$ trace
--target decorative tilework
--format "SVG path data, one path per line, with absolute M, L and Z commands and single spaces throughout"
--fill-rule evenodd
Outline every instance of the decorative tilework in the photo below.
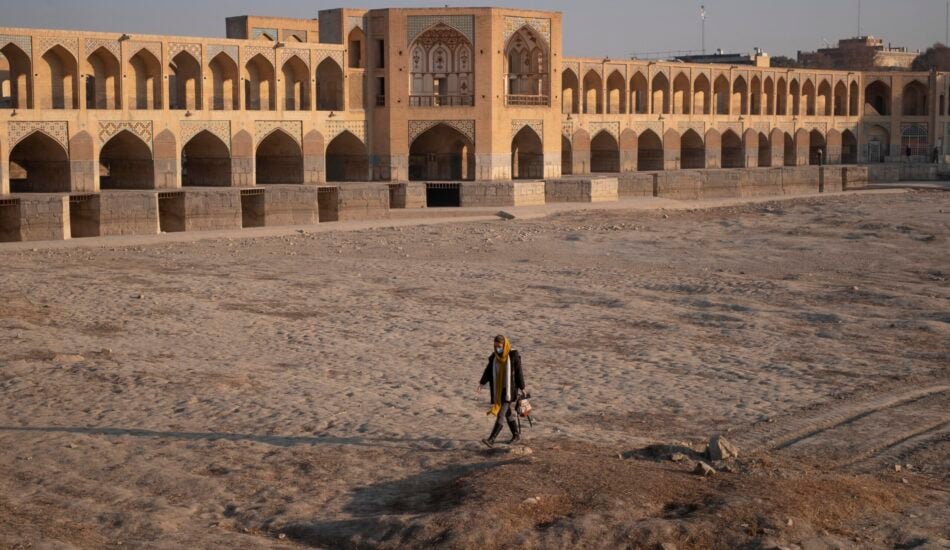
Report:
M 569 122 L 561 122 L 561 134 L 569 139 L 571 139 L 573 135 L 573 121 Z
M 858 129 L 858 124 L 853 122 L 838 122 L 834 125 L 836 129 L 843 132 L 843 131 L 848 130 L 852 132 L 853 134 L 857 135 Z
M 421 34 L 429 28 L 441 23 L 457 30 L 467 38 L 473 46 L 475 42 L 474 29 L 474 16 L 470 15 L 433 15 L 429 16 L 407 16 L 407 47 Z
M 619 140 L 620 130 L 620 122 L 590 122 L 588 125 L 589 132 L 592 139 L 597 135 L 603 131 L 606 131 L 616 139 Z
M 363 24 L 363 17 L 359 16 L 349 16 L 347 20 L 347 31 L 346 29 L 347 36 L 355 28 L 359 28 L 365 32 Z
M 756 122 L 750 126 L 757 131 L 762 133 L 769 134 L 773 126 L 768 122 Z
M 410 120 L 408 124 L 409 143 L 412 144 L 416 138 L 426 131 L 440 124 L 444 124 L 457 130 L 470 139 L 473 144 L 475 141 L 475 120 Z
M 231 138 L 230 121 L 182 121 L 180 125 L 180 138 L 182 146 L 186 145 L 192 138 L 203 131 L 207 131 L 220 139 L 230 150 L 231 146 Z
M 98 139 L 100 145 L 104 145 L 113 137 L 123 131 L 128 131 L 142 139 L 148 146 L 151 150 L 153 135 L 153 123 L 150 121 L 136 121 L 132 122 L 114 121 L 105 122 L 101 121 L 99 125 Z
M 129 42 L 129 53 L 130 57 L 135 55 L 143 49 L 151 53 L 160 64 L 162 63 L 162 51 L 161 44 L 157 42 Z
M 50 49 L 58 45 L 62 47 L 71 53 L 75 59 L 78 59 L 78 38 L 45 37 L 41 37 L 39 43 L 39 55 L 43 55 Z
M 827 123 L 823 122 L 808 122 L 800 124 L 800 127 L 809 131 L 813 130 L 817 130 L 821 132 L 825 132 L 827 128 Z
M 319 49 L 313 51 L 315 65 L 319 65 L 325 58 L 330 58 L 337 62 L 341 69 L 344 65 L 343 50 L 335 50 Z
M 367 121 L 350 121 L 332 120 L 326 122 L 327 133 L 326 137 L 327 143 L 345 131 L 348 131 L 365 143 L 367 132 Z
M 698 121 L 686 122 L 677 122 L 677 129 L 681 134 L 689 130 L 693 130 L 699 134 L 700 136 L 704 136 L 706 130 L 704 122 Z
M 68 151 L 68 124 L 64 121 L 9 121 L 8 131 L 11 148 L 24 139 L 35 132 L 40 132 L 48 136 L 58 142 Z
M 267 28 L 252 28 L 252 33 L 251 40 L 257 40 L 261 35 L 267 34 L 271 39 L 276 41 L 279 35 L 277 29 Z
M 239 60 L 239 50 L 237 45 L 208 45 L 208 58 L 213 59 L 221 53 L 224 53 L 230 57 L 237 64 Z
M 644 131 L 649 130 L 655 132 L 658 136 L 662 136 L 663 132 L 663 123 L 659 121 L 641 121 L 632 123 L 631 127 L 638 135 L 643 133 Z
M 527 26 L 531 28 L 538 33 L 544 38 L 549 46 L 551 42 L 551 20 L 544 18 L 506 17 L 505 17 L 505 27 L 504 42 L 507 43 L 508 39 L 522 27 Z
M 201 64 L 201 45 L 197 43 L 173 43 L 169 43 L 169 59 L 172 59 L 180 53 L 184 51 L 189 53 L 196 60 Z
M 300 60 L 304 62 L 309 70 L 311 65 L 311 59 L 310 50 L 293 48 L 280 48 L 280 65 L 283 66 L 291 57 L 297 56 Z
M 23 51 L 30 60 L 32 60 L 32 42 L 30 36 L 8 35 L 0 34 L 0 49 L 11 43 L 15 45 Z
M 259 143 L 273 132 L 279 129 L 283 131 L 293 138 L 298 144 L 302 144 L 302 121 L 255 121 L 255 135 L 257 143 Z
M 249 46 L 245 46 L 243 49 L 243 61 L 247 62 L 256 56 L 261 55 L 273 65 L 275 62 L 275 50 L 271 47 Z
M 795 131 L 795 127 L 794 123 L 790 122 L 779 122 L 775 125 L 779 129 L 792 135 Z
M 117 40 L 112 40 L 93 38 L 86 38 L 84 44 L 85 52 L 86 56 L 91 54 L 100 48 L 104 48 L 115 56 L 116 60 L 121 60 L 121 51 L 119 43 Z
M 566 62 L 562 64 L 562 73 L 568 71 L 566 70 L 571 70 L 574 74 L 580 78 L 580 64 L 576 62 Z
M 512 123 L 512 133 L 511 131 L 512 138 L 525 127 L 530 127 L 542 141 L 544 136 L 543 127 L 543 120 L 537 119 L 539 120 L 513 120 Z
M 741 136 L 743 132 L 743 126 L 741 122 L 718 122 L 716 126 L 717 131 L 721 134 L 727 131 L 731 130 L 737 135 Z

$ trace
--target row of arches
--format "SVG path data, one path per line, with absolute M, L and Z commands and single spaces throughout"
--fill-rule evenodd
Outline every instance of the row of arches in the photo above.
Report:
M 240 69 L 232 57 L 223 51 L 208 61 L 207 82 L 201 62 L 188 51 L 177 52 L 164 69 L 158 58 L 146 47 L 130 55 L 125 69 L 112 51 L 101 46 L 81 61 L 60 45 L 55 45 L 41 55 L 34 64 L 16 44 L 8 43 L 0 49 L 0 105 L 7 108 L 76 109 L 164 109 L 197 110 L 314 110 L 338 111 L 344 109 L 344 75 L 342 67 L 332 58 L 324 58 L 311 74 L 308 64 L 297 55 L 292 55 L 277 69 L 271 60 L 262 54 L 253 55 Z
M 605 82 L 596 70 L 590 69 L 581 80 L 571 68 L 562 72 L 562 111 L 566 114 L 633 114 L 809 116 L 860 116 L 860 90 L 857 82 L 833 84 L 826 79 L 816 83 L 811 79 L 804 80 L 753 76 L 748 81 L 742 75 L 732 79 L 720 74 L 712 83 L 704 73 L 692 78 L 681 72 L 672 81 L 662 72 L 656 74 L 650 82 L 642 72 L 637 72 L 629 81 L 617 70 L 610 73 Z M 901 113 L 906 116 L 928 115 L 928 88 L 922 81 L 914 80 L 905 85 L 901 97 Z M 865 88 L 865 111 L 869 114 L 890 115 L 892 109 L 891 88 L 881 80 L 875 80 Z
M 342 132 L 323 148 L 322 137 L 308 137 L 302 144 L 278 128 L 253 147 L 250 136 L 236 136 L 233 147 L 254 158 L 256 182 L 260 184 L 304 184 L 305 152 L 316 151 L 324 157 L 327 182 L 365 181 L 369 178 L 367 150 L 362 141 L 350 132 Z M 151 189 L 156 187 L 156 155 L 146 142 L 131 132 L 123 130 L 104 143 L 97 156 L 92 153 L 92 139 L 82 135 L 69 142 L 74 157 L 93 157 L 99 166 L 99 185 L 101 189 Z M 71 153 L 57 141 L 43 132 L 36 131 L 17 143 L 9 153 L 10 192 L 67 192 L 71 190 Z M 180 158 L 181 181 L 183 186 L 231 186 L 233 181 L 232 170 L 234 165 L 232 151 L 219 137 L 208 131 L 201 131 L 182 146 Z

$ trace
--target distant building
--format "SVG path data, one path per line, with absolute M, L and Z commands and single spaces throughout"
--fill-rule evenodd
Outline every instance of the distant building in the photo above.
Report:
M 820 49 L 814 52 L 798 52 L 798 61 L 801 66 L 809 68 L 821 68 L 847 70 L 891 69 L 896 70 L 909 70 L 920 52 L 909 51 L 903 47 L 894 47 L 889 44 L 885 45 L 882 39 L 871 36 L 863 36 L 839 41 L 837 47 Z
M 712 54 L 702 54 L 678 56 L 674 59 L 688 63 L 711 64 L 723 64 L 762 67 L 766 68 L 770 67 L 770 56 L 759 48 L 755 48 L 754 52 L 750 54 L 738 53 L 723 53 L 721 49 Z

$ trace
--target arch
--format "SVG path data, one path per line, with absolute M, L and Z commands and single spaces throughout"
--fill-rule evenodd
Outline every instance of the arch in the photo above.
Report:
M 151 189 L 155 187 L 154 166 L 152 152 L 147 144 L 138 137 L 127 130 L 123 130 L 114 136 L 101 148 L 99 153 L 100 175 L 100 189 Z
M 585 74 L 583 82 L 584 93 L 583 106 L 583 112 L 586 114 L 594 114 L 603 113 L 602 83 L 602 79 L 599 73 L 592 69 Z
M 748 86 L 744 77 L 740 75 L 735 78 L 732 89 L 732 95 L 731 112 L 738 115 L 744 115 L 748 114 Z
M 711 114 L 711 83 L 705 74 L 701 74 L 695 78 L 693 86 L 693 101 L 692 112 L 695 114 Z
M 334 60 L 328 57 L 319 64 L 316 71 L 317 91 L 317 110 L 326 111 L 342 111 L 344 108 L 344 77 L 342 69 Z
M 833 112 L 834 116 L 848 116 L 848 88 L 843 81 L 839 81 L 836 85 L 834 91 L 834 110 Z
M 901 130 L 901 155 L 908 157 L 922 157 L 926 160 L 929 156 L 928 135 L 928 129 L 926 125 L 914 123 L 905 125 Z
M 814 84 L 811 79 L 806 79 L 801 89 L 801 93 L 804 99 L 806 108 L 805 112 L 805 116 L 816 116 L 816 89 Z
M 7 96 L 8 100 L 5 108 L 11 108 L 24 109 L 33 107 L 33 75 L 31 59 L 24 51 L 11 42 L 0 48 L 0 53 L 7 62 L 8 80 L 9 91 Z
M 775 115 L 775 85 L 771 76 L 768 76 L 764 81 L 763 87 L 764 95 L 764 103 L 762 113 L 769 116 Z
M 630 88 L 630 100 L 631 112 L 638 114 L 646 114 L 650 112 L 649 87 L 648 82 L 644 74 L 638 71 L 631 79 Z
M 868 150 L 867 161 L 871 163 L 878 163 L 885 162 L 887 157 L 890 153 L 891 145 L 890 133 L 888 129 L 880 125 L 872 125 L 866 128 L 867 150 Z
M 258 53 L 245 64 L 244 77 L 245 111 L 275 110 L 275 71 L 271 61 Z
M 851 82 L 849 89 L 849 116 L 855 117 L 860 115 L 859 106 L 859 87 L 857 82 Z
M 100 47 L 91 53 L 86 59 L 86 109 L 117 109 L 121 107 L 120 94 L 120 67 L 118 59 L 108 50 L 104 47 Z
M 474 77 L 473 46 L 467 37 L 454 28 L 440 22 L 417 36 L 409 46 L 410 58 L 410 106 L 474 106 Z M 329 107 L 337 93 L 335 88 L 342 88 L 342 73 L 338 73 L 330 67 L 325 67 L 324 79 L 318 74 L 318 95 L 321 89 L 321 80 L 326 80 L 327 91 L 323 92 L 324 110 L 334 110 Z M 520 75 L 523 70 L 529 70 L 531 61 L 530 51 L 516 49 L 513 39 L 506 46 L 506 55 L 510 55 L 513 59 L 506 59 L 506 66 L 511 67 L 514 62 L 515 73 Z M 518 33 L 517 48 L 527 48 L 525 35 Z M 343 110 L 341 102 L 336 110 Z
M 327 182 L 365 181 L 369 180 L 369 171 L 368 154 L 365 144 L 356 136 L 348 131 L 344 131 L 331 140 L 326 149 Z
M 35 131 L 15 145 L 10 152 L 9 163 L 10 193 L 38 192 L 70 192 L 70 166 L 68 152 L 59 142 L 41 131 Z
M 670 84 L 669 80 L 663 72 L 658 72 L 654 77 L 651 83 L 651 92 L 652 108 L 651 112 L 654 114 L 670 114 L 670 105 L 669 90 Z
M 364 68 L 365 60 L 364 48 L 366 44 L 365 34 L 361 28 L 356 25 L 349 33 L 347 38 L 348 52 L 348 68 Z
M 797 150 L 794 139 L 788 132 L 784 132 L 784 166 L 797 166 Z
M 809 134 L 809 165 L 818 165 L 823 163 L 827 163 L 827 150 L 825 137 L 819 130 L 812 130 Z
M 680 139 L 681 169 L 701 169 L 705 168 L 705 146 L 703 138 L 694 129 L 689 129 L 683 133 Z
M 281 129 L 276 129 L 259 142 L 255 151 L 256 169 L 256 184 L 304 184 L 303 165 L 303 156 L 300 144 L 292 137 Z
M 198 110 L 202 104 L 202 79 L 200 62 L 188 52 L 183 50 L 173 57 L 169 66 L 170 72 L 168 80 L 169 98 L 169 108 L 175 110 Z
M 612 134 L 604 130 L 595 135 L 591 141 L 591 167 L 590 171 L 593 173 L 615 173 L 620 171 L 620 157 L 619 144 Z
M 511 143 L 512 167 L 511 174 L 513 179 L 542 179 L 544 175 L 544 157 L 541 137 L 529 126 L 524 126 L 517 133 Z
M 902 92 L 902 112 L 903 116 L 925 116 L 929 114 L 928 103 L 928 90 L 926 85 L 916 79 L 905 85 Z
M 762 103 L 762 85 L 761 80 L 758 75 L 754 75 L 750 81 L 749 104 L 749 114 L 755 116 L 763 114 Z
M 659 136 L 651 130 L 647 130 L 638 135 L 638 163 L 637 161 L 638 171 L 656 171 L 663 170 L 664 166 L 664 155 L 663 144 Z
M 182 149 L 181 162 L 182 186 L 230 186 L 232 181 L 231 170 L 231 156 L 228 146 L 218 137 L 207 130 L 203 130 L 190 139 Z
M 789 93 L 791 105 L 790 114 L 793 116 L 799 116 L 801 111 L 801 87 L 797 79 L 791 79 L 789 86 Z
M 674 78 L 673 85 L 673 114 L 690 114 L 692 99 L 690 93 L 690 84 L 689 79 L 684 73 L 680 73 Z
M 143 48 L 134 54 L 129 61 L 134 77 L 134 85 L 129 88 L 130 97 L 127 104 L 135 110 L 162 109 L 162 89 L 161 66 L 157 58 L 148 50 Z
M 891 95 L 891 91 L 889 86 L 880 80 L 876 80 L 865 87 L 865 110 L 867 115 L 875 115 L 886 116 L 890 115 Z
M 816 101 L 815 114 L 819 116 L 832 116 L 834 103 L 832 88 L 831 84 L 827 80 L 823 80 L 818 84 Z
M 769 136 L 764 133 L 760 132 L 758 134 L 758 167 L 771 167 L 772 163 L 772 145 Z
M 561 139 L 561 171 L 562 175 L 573 175 L 573 148 L 570 140 L 562 134 Z
M 721 138 L 721 168 L 741 168 L 745 167 L 745 149 L 740 136 L 730 129 L 722 133 Z
M 550 95 L 549 62 L 549 46 L 543 37 L 529 25 L 525 24 L 515 31 L 508 40 L 505 49 L 505 59 L 508 63 L 506 72 L 507 78 L 507 90 L 509 96 L 523 96 L 527 103 L 533 105 L 547 105 L 547 99 Z M 513 104 L 522 104 L 521 100 Z
M 38 79 L 45 84 L 44 95 L 40 103 L 40 108 L 49 109 L 78 109 L 78 72 L 77 62 L 73 54 L 57 43 L 42 55 L 42 62 L 38 68 Z
M 715 115 L 728 115 L 730 111 L 731 98 L 729 81 L 725 75 L 721 75 L 715 79 L 714 87 L 715 109 Z
M 857 137 L 849 130 L 843 130 L 841 137 L 841 160 L 842 164 L 857 164 L 858 160 L 858 150 Z
M 284 87 L 284 109 L 288 111 L 310 110 L 310 86 L 309 67 L 297 56 L 293 54 L 284 64 L 282 68 L 282 75 Z
M 455 128 L 441 122 L 420 135 L 410 144 L 409 167 L 409 179 L 415 181 L 425 180 L 432 181 L 449 181 L 474 180 L 475 164 L 474 145 L 470 139 Z
M 240 94 L 238 70 L 237 64 L 228 54 L 221 52 L 213 58 L 209 64 L 212 78 L 212 101 L 211 106 L 213 110 L 240 110 Z
M 562 113 L 567 114 L 579 114 L 579 81 L 577 76 L 572 69 L 567 69 L 562 72 Z
M 626 112 L 626 92 L 625 79 L 619 72 L 615 70 L 608 76 L 607 83 L 607 113 L 614 114 L 621 114 Z
M 776 88 L 776 101 L 775 114 L 779 116 L 786 116 L 788 113 L 788 105 L 789 93 L 787 84 L 784 78 L 780 77 L 777 81 Z

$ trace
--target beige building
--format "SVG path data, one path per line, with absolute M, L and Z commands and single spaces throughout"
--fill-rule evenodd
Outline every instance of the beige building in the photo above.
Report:
M 563 54 L 561 13 L 499 8 L 322 10 L 317 21 L 248 16 L 228 19 L 226 39 L 0 27 L 0 194 L 223 186 L 247 188 L 262 185 L 368 181 L 403 182 L 540 180 L 568 175 L 705 168 L 799 166 L 811 163 L 873 163 L 899 159 L 908 149 L 920 161 L 944 143 L 949 79 L 942 73 L 793 70 L 763 67 L 567 57 Z
M 894 47 L 889 44 L 885 45 L 883 40 L 872 36 L 862 36 L 860 37 L 840 40 L 835 48 L 823 48 L 813 52 L 798 52 L 798 61 L 803 67 L 847 70 L 910 70 L 919 53 L 910 51 L 902 47 Z

